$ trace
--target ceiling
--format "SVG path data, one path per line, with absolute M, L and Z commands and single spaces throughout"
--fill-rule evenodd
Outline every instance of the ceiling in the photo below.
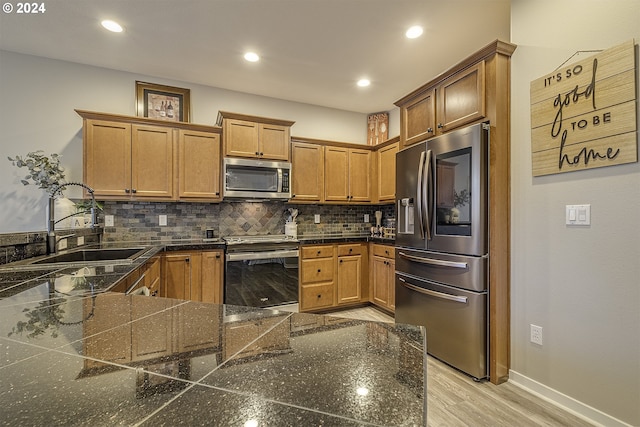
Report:
M 0 49 L 126 71 L 156 77 L 188 82 L 363 113 L 391 110 L 394 102 L 496 39 L 510 41 L 510 0 L 134 0 L 57 0 L 44 2 L 47 11 L 37 14 L 0 13 Z M 102 19 L 114 19 L 126 28 L 121 34 L 109 33 L 99 25 Z M 403 34 L 410 25 L 424 26 L 424 34 L 418 39 L 408 40 Z M 248 63 L 242 58 L 245 50 L 253 50 L 262 57 L 258 63 Z M 355 83 L 361 76 L 370 79 L 372 84 L 366 88 L 357 87 Z

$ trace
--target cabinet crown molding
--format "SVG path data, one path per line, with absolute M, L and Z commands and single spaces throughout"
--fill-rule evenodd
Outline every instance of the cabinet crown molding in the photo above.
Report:
M 90 111 L 78 109 L 74 109 L 75 112 L 84 119 L 93 120 L 101 120 L 121 122 L 133 124 L 137 124 L 159 126 L 174 128 L 222 134 L 222 128 L 217 126 L 213 126 L 183 122 L 167 121 L 142 117 L 108 113 Z
M 223 119 L 231 119 L 275 125 L 286 126 L 291 126 L 296 122 L 287 120 L 264 117 L 231 112 L 223 111 L 219 111 L 218 114 L 216 124 L 218 126 L 222 126 Z

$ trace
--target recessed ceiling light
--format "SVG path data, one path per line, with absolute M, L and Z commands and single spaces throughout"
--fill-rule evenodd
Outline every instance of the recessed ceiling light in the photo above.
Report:
M 365 78 L 361 78 L 363 79 L 358 80 L 357 85 L 360 87 L 366 87 L 370 85 L 371 81 Z
M 255 62 L 259 61 L 260 58 L 259 55 L 253 52 L 248 52 L 244 54 L 244 59 L 250 62 Z
M 121 25 L 114 21 L 110 20 L 103 20 L 101 23 L 102 26 L 109 31 L 118 33 L 123 32 L 123 28 Z
M 423 31 L 423 27 L 415 25 L 411 27 L 407 30 L 405 34 L 407 38 L 413 39 L 418 37 L 422 35 Z

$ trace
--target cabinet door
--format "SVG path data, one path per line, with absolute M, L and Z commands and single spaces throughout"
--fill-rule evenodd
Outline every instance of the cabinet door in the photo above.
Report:
M 388 292 L 389 297 L 388 308 L 393 311 L 395 311 L 395 259 L 388 259 L 387 262 L 388 272 L 387 276 Z
M 295 201 L 321 201 L 324 187 L 324 150 L 322 146 L 318 145 L 302 143 L 292 143 L 291 149 L 292 159 L 292 198 Z
M 144 286 L 150 289 L 151 296 L 155 296 L 159 295 L 160 290 L 161 274 L 161 265 L 160 256 L 155 256 L 150 260 L 146 263 L 145 267 L 144 276 Z
M 132 134 L 131 165 L 132 169 L 131 192 L 135 198 L 156 198 L 169 199 L 174 196 L 173 183 L 174 179 L 173 170 L 173 156 L 174 150 L 173 129 L 168 127 L 132 125 Z
M 378 150 L 377 154 L 378 158 L 377 165 L 377 181 L 378 187 L 377 192 L 379 201 L 395 201 L 396 167 L 396 154 L 398 151 L 398 144 L 396 143 Z
M 223 261 L 223 250 L 217 250 L 215 251 L 203 251 L 201 255 L 202 257 L 202 264 L 201 283 L 200 288 L 201 288 L 199 301 L 216 304 L 223 304 L 223 274 L 224 270 Z
M 192 258 L 191 254 L 186 254 L 168 254 L 164 255 L 163 264 L 163 282 L 164 296 L 168 298 L 173 298 L 187 300 L 191 299 L 191 283 L 192 269 L 191 264 Z
M 387 307 L 389 304 L 389 295 L 388 276 L 388 259 L 378 256 L 374 256 L 372 259 L 372 279 L 373 281 L 371 302 L 382 307 Z
M 434 89 L 430 89 L 400 108 L 401 122 L 401 144 L 405 147 L 426 139 L 435 135 L 435 111 L 436 107 L 435 98 L 436 94 Z
M 371 188 L 372 188 L 370 176 L 372 171 L 371 166 L 371 158 L 372 152 L 368 150 L 349 149 L 349 163 L 348 167 L 349 175 L 349 201 L 354 202 L 371 202 Z
M 326 146 L 325 151 L 324 173 L 325 179 L 325 195 L 324 199 L 327 201 L 336 201 L 347 202 L 349 199 L 349 190 L 348 185 L 349 171 L 348 150 L 340 147 L 332 147 Z
M 362 296 L 361 292 L 362 274 L 362 255 L 357 255 L 355 256 L 344 256 L 338 258 L 337 278 L 338 304 L 344 304 L 348 303 L 359 302 Z
M 184 130 L 180 130 L 178 139 L 179 161 L 179 199 L 194 199 L 212 201 L 221 201 L 221 175 L 220 171 L 221 157 L 220 135 L 211 133 Z
M 256 158 L 259 154 L 259 148 L 258 144 L 259 136 L 259 127 L 257 123 L 233 119 L 226 119 L 224 122 L 224 132 L 223 136 L 226 156 Z
M 447 79 L 436 88 L 438 101 L 437 112 L 437 133 L 440 134 L 478 120 L 485 117 L 485 62 L 481 61 L 468 69 Z
M 286 126 L 266 124 L 259 124 L 259 158 L 288 161 L 289 159 L 290 133 L 290 128 Z
M 84 182 L 93 189 L 96 197 L 103 196 L 115 196 L 123 198 L 129 194 L 131 187 L 131 124 L 98 120 L 85 120 L 84 127 L 84 148 L 83 152 L 84 158 L 83 164 L 84 168 Z

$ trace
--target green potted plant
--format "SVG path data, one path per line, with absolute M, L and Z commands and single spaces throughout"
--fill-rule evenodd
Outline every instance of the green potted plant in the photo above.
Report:
M 60 156 L 54 153 L 47 157 L 41 149 L 37 151 L 31 152 L 24 156 L 8 157 L 8 160 L 15 166 L 19 168 L 27 168 L 29 172 L 21 181 L 24 186 L 33 184 L 47 191 L 51 197 L 56 195 L 52 193 L 66 182 L 65 177 L 65 170 L 60 164 Z

